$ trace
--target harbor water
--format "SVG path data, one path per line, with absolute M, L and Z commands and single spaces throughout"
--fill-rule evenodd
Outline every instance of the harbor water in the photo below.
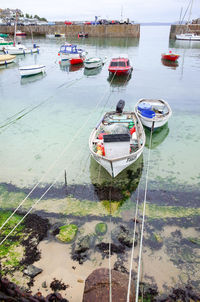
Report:
M 143 254 L 142 281 L 156 284 L 160 292 L 169 292 L 172 287 L 191 285 L 200 292 L 200 243 L 199 239 L 200 207 L 200 159 L 199 155 L 200 141 L 200 98 L 199 85 L 200 63 L 200 42 L 169 40 L 170 26 L 141 26 L 140 39 L 120 38 L 90 38 L 80 39 L 33 37 L 36 44 L 40 46 L 39 53 L 17 56 L 14 63 L 0 67 L 0 208 L 4 210 L 14 210 L 31 191 L 29 198 L 22 204 L 21 211 L 26 212 L 37 201 L 32 212 L 49 219 L 50 223 L 60 225 L 74 223 L 79 227 L 79 235 L 93 234 L 96 223 L 103 221 L 108 224 L 108 232 L 103 241 L 108 242 L 111 234 L 118 223 L 128 226 L 135 216 L 136 200 L 139 195 L 139 216 L 142 220 L 142 206 L 145 194 L 145 185 L 147 180 L 147 199 Z M 151 146 L 150 130 L 145 129 L 146 143 L 143 154 L 139 160 L 114 179 L 90 157 L 88 142 L 91 132 L 106 111 L 114 110 L 119 99 L 125 100 L 125 110 L 134 110 L 135 103 L 141 98 L 165 99 L 172 107 L 172 115 L 167 125 L 153 133 Z M 102 68 L 91 70 L 85 70 L 83 65 L 70 66 L 67 62 L 61 62 L 58 53 L 60 47 L 66 40 L 79 46 L 88 52 L 87 57 L 97 57 L 108 58 Z M 131 76 L 119 78 L 109 78 L 108 67 L 111 58 L 119 54 L 128 54 L 133 70 Z M 102 259 L 94 247 L 90 248 L 90 255 L 80 266 L 83 280 L 86 276 L 83 271 L 89 273 L 103 265 L 109 267 L 108 259 Z M 43 64 L 47 67 L 45 73 L 21 79 L 18 68 L 26 65 Z M 123 254 L 112 255 L 112 266 L 120 260 L 129 272 L 131 260 L 131 249 L 127 248 Z M 161 60 L 161 54 L 170 50 L 180 55 L 177 64 Z M 133 269 L 137 272 L 138 241 L 134 258 Z M 30 38 L 22 37 L 22 43 L 30 46 L 32 42 Z M 66 245 L 67 257 L 71 257 L 70 245 Z M 38 287 L 43 280 L 38 276 L 35 282 Z M 70 299 L 70 295 L 66 294 L 67 299 L 79 302 L 80 297 Z M 46 245 L 53 239 L 46 238 Z M 43 275 L 47 265 L 43 263 Z M 112 237 L 113 244 L 118 242 Z

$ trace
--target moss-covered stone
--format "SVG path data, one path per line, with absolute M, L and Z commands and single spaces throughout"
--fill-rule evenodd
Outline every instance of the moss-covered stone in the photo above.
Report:
M 98 223 L 95 228 L 95 231 L 97 235 L 102 235 L 106 233 L 107 231 L 107 224 L 105 223 Z
M 69 242 L 73 241 L 73 240 L 75 237 L 77 233 L 78 229 L 78 227 L 77 226 L 73 224 L 68 224 L 70 225 L 66 225 L 59 227 L 59 231 L 60 230 L 58 235 L 55 236 L 61 241 L 64 242 Z

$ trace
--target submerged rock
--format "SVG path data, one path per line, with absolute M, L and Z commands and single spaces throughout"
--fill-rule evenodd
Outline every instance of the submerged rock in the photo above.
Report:
M 43 270 L 34 266 L 35 265 L 30 265 L 23 271 L 24 273 L 25 274 L 29 276 L 29 277 L 33 278 L 42 272 Z
M 98 223 L 95 228 L 95 231 L 97 235 L 104 235 L 107 231 L 107 224 L 105 223 Z
M 77 226 L 73 224 L 68 224 L 70 225 L 64 225 L 60 227 L 59 228 L 59 232 L 56 236 L 60 241 L 65 242 L 69 242 L 73 241 L 77 233 L 78 229 L 78 227 Z
M 91 302 L 95 301 L 96 302 L 109 301 L 110 297 L 110 286 L 109 273 L 109 269 L 105 268 L 101 268 L 93 271 L 87 278 L 85 282 L 85 286 L 84 291 L 83 298 L 82 302 Z M 112 286 L 112 302 L 126 301 L 128 284 L 129 279 L 129 275 L 113 270 L 111 270 Z M 130 297 L 129 302 L 135 302 L 135 294 L 134 284 L 132 280 L 131 284 Z
M 133 244 L 133 230 L 130 231 L 126 226 L 122 225 L 118 226 L 112 231 L 112 235 L 113 240 L 117 239 L 123 246 L 127 246 L 127 247 L 131 248 Z M 136 233 L 134 245 L 135 247 L 137 244 L 138 234 Z

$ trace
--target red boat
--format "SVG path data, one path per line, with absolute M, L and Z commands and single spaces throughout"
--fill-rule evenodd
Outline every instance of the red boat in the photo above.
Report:
M 16 36 L 26 36 L 26 33 L 19 30 L 20 31 L 16 31 Z
M 80 58 L 74 58 L 70 59 L 70 63 L 71 65 L 82 64 L 84 60 L 84 58 L 82 57 L 78 57 Z
M 120 57 L 113 58 L 110 63 L 109 68 L 108 67 L 109 73 L 111 73 L 117 75 L 121 75 L 131 73 L 133 68 L 132 67 L 130 64 L 129 60 L 127 56 L 118 56 Z
M 173 53 L 172 52 L 172 51 L 167 52 L 169 53 L 163 53 L 161 54 L 162 58 L 162 59 L 167 60 L 173 61 L 177 61 L 177 60 L 180 56 L 180 55 Z

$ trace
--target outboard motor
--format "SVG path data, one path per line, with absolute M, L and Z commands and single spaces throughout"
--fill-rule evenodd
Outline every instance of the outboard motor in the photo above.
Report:
M 122 113 L 125 105 L 125 101 L 123 100 L 119 100 L 119 102 L 117 104 L 116 109 L 116 113 Z

